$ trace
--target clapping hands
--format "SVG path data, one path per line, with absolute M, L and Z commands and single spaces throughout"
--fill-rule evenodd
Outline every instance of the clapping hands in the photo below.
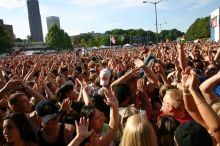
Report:
M 191 90 L 196 90 L 199 85 L 199 78 L 195 71 L 193 71 L 193 69 L 189 67 L 187 67 L 182 73 L 182 80 L 181 80 L 183 88 L 185 88 Z

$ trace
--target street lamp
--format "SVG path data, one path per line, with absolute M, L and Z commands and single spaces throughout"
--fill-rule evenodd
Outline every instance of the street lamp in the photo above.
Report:
M 160 24 L 160 34 L 162 30 L 161 26 L 167 24 L 167 22 L 162 23 L 158 24 L 159 26 Z M 161 35 L 161 42 L 162 40 L 162 33 Z
M 155 5 L 155 10 L 156 24 L 156 43 L 158 43 L 158 31 L 157 18 L 157 4 L 161 2 L 163 0 L 160 0 L 156 2 L 147 1 L 143 1 L 143 3 L 150 3 Z

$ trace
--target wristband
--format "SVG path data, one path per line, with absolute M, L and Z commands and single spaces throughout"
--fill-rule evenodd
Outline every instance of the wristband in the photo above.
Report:
M 183 95 L 188 96 L 186 95 L 191 95 L 191 94 L 187 88 L 184 88 L 183 91 Z
M 192 95 L 191 94 L 190 92 L 183 92 L 183 95 L 188 96 Z
M 197 104 L 197 107 L 203 103 L 205 103 L 205 100 L 202 100 L 201 102 Z

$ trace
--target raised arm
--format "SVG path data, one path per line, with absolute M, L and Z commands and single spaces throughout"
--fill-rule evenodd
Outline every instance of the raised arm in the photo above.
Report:
M 121 84 L 126 83 L 131 79 L 133 72 L 134 72 L 138 69 L 133 69 L 127 73 L 113 82 L 112 84 L 111 82 L 111 88 L 114 92 L 114 88 L 118 85 Z
M 80 146 L 80 145 L 83 141 L 84 140 L 92 134 L 94 133 L 93 130 L 88 131 L 89 123 L 89 119 L 86 119 L 83 117 L 84 118 L 80 118 L 80 120 L 79 125 L 76 120 L 75 122 L 77 136 L 76 134 L 75 138 L 67 145 L 70 146 Z
M 0 67 L 0 77 L 1 81 L 5 82 L 6 80 L 4 76 L 3 75 L 3 71 L 4 71 L 3 67 Z
M 192 71 L 190 72 L 192 76 L 192 81 L 191 81 L 189 89 L 191 94 L 192 94 L 193 98 L 202 117 L 208 128 L 210 134 L 214 136 L 215 140 L 219 143 L 220 143 L 220 120 L 216 113 L 215 113 L 207 103 L 203 97 L 201 96 L 197 90 L 199 81 L 197 76 L 194 71 L 193 73 Z
M 24 81 L 28 81 L 32 79 L 35 72 L 39 70 L 40 70 L 40 65 L 39 64 L 35 64 L 34 67 L 30 68 L 29 72 L 26 74 L 23 80 Z
M 38 102 L 42 100 L 43 99 L 45 99 L 45 97 L 38 92 L 36 91 L 31 87 L 24 82 L 21 83 L 21 84 L 25 90 L 26 90 L 34 96 L 34 97 L 37 101 Z
M 216 84 L 218 84 L 220 81 L 220 72 L 217 73 L 217 74 L 211 77 L 202 83 L 199 87 L 202 93 L 205 98 L 207 103 L 210 104 L 211 104 L 217 100 L 218 100 L 216 95 L 215 94 L 213 90 Z
M 138 69 L 143 68 L 144 72 L 144 73 L 149 80 L 156 86 L 158 86 L 158 84 L 159 82 L 157 77 L 154 72 L 145 65 L 143 61 L 139 59 L 135 59 L 134 64 L 135 62 L 135 65 Z
M 207 128 L 207 126 L 204 121 L 202 117 L 199 112 L 195 102 L 189 90 L 190 83 L 192 79 L 192 77 L 190 73 L 190 69 L 189 67 L 185 69 L 182 74 L 182 78 L 181 82 L 182 82 L 183 99 L 186 110 L 194 120 L 203 126 Z
M 220 48 L 218 48 L 217 52 L 214 58 L 214 62 L 215 60 L 216 62 L 219 60 L 220 52 Z
M 87 89 L 88 91 L 88 86 L 87 85 L 83 85 L 82 89 L 83 99 L 86 106 L 91 105 L 93 105 L 93 103 L 89 95 L 88 94 Z
M 9 91 L 13 89 L 14 89 L 19 85 L 20 81 L 14 78 L 13 78 L 9 80 L 1 90 L 0 88 L 0 99 L 3 99 L 8 91 Z
M 107 105 L 109 105 L 111 108 L 110 115 L 109 128 L 107 134 L 103 137 L 97 141 L 97 146 L 106 146 L 110 145 L 111 141 L 112 141 L 115 134 L 117 130 L 119 121 L 119 109 L 117 99 L 112 93 L 113 92 L 107 89 L 104 92 L 106 99 L 105 101 Z
M 178 58 L 179 64 L 182 70 L 184 70 L 187 66 L 187 62 L 184 50 L 184 48 L 183 44 L 177 44 L 177 47 L 176 45 L 178 52 Z
M 157 74 L 158 72 L 158 74 L 161 78 L 163 82 L 163 84 L 170 84 L 166 76 L 163 68 L 161 64 L 159 63 L 155 63 L 154 69 Z

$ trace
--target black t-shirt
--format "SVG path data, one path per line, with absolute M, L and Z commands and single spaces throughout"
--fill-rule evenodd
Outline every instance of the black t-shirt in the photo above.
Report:
M 81 111 L 81 110 L 84 106 L 85 104 L 81 102 L 73 102 L 71 106 L 79 115 Z
M 39 142 L 39 146 L 67 146 L 66 142 L 65 144 L 64 134 L 65 126 L 66 125 L 62 124 L 61 123 L 58 136 L 55 142 L 51 143 L 50 143 L 44 140 L 46 139 L 43 138 L 42 131 L 43 130 L 39 130 L 37 134 L 38 136 Z

